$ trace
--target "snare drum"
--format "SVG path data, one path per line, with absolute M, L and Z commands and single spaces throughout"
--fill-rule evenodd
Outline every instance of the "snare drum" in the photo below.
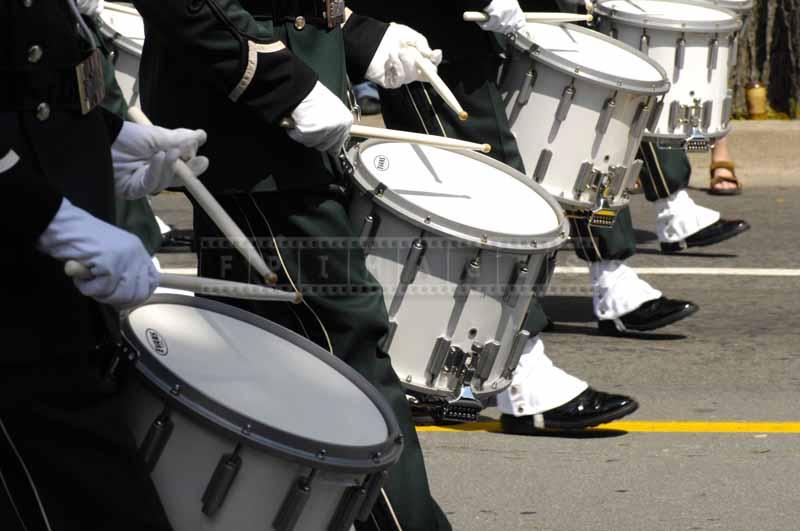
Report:
M 567 210 L 600 211 L 601 207 L 617 209 L 628 203 L 626 189 L 638 176 L 643 163 L 635 158 L 642 136 L 658 97 L 668 91 L 669 85 L 662 67 L 638 51 L 594 31 L 571 24 L 560 25 L 529 23 L 526 32 L 520 32 L 512 41 L 500 86 L 510 123 L 529 174 L 559 201 Z M 614 220 L 612 210 L 607 217 L 607 224 Z
M 115 67 L 117 81 L 122 91 L 126 101 L 131 106 L 138 105 L 139 95 L 138 79 L 139 75 L 139 66 L 145 37 L 143 20 L 136 9 L 123 4 L 107 2 L 100 16 L 100 32 L 113 43 L 112 61 Z
M 598 29 L 642 50 L 661 65 L 669 75 L 673 86 L 656 112 L 657 118 L 647 130 L 645 137 L 665 145 L 684 145 L 691 151 L 705 151 L 719 138 L 729 133 L 732 100 L 728 92 L 729 73 L 736 60 L 737 33 L 741 26 L 741 19 L 737 14 L 729 10 L 692 2 L 657 0 L 601 0 L 595 8 L 596 22 Z
M 309 341 L 265 319 L 212 300 L 175 295 L 157 295 L 125 316 L 122 331 L 135 352 L 134 375 L 127 391 L 128 417 L 139 447 L 139 456 L 150 470 L 168 517 L 176 531 L 227 530 L 247 531 L 280 530 L 349 530 L 354 520 L 367 518 L 389 467 L 398 460 L 402 447 L 398 424 L 387 403 L 367 381 L 340 360 Z
M 391 355 L 393 368 L 408 391 L 428 396 L 458 398 L 464 385 L 470 385 L 476 397 L 494 396 L 508 386 L 530 332 L 521 328 L 537 283 L 546 283 L 552 270 L 554 254 L 567 238 L 568 224 L 559 205 L 540 187 L 520 173 L 484 155 L 463 151 L 458 152 L 407 143 L 368 141 L 351 150 L 350 159 L 354 161 L 354 181 L 356 188 L 350 209 L 352 223 L 362 239 L 368 269 L 383 287 L 391 328 L 383 347 Z

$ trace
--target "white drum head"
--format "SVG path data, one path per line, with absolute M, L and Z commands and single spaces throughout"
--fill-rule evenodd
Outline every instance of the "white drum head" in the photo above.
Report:
M 181 380 L 212 401 L 268 427 L 325 445 L 360 447 L 384 444 L 389 436 L 387 422 L 374 400 L 337 369 L 298 345 L 257 325 L 259 318 L 251 323 L 216 310 L 230 306 L 184 297 L 169 296 L 133 309 L 126 319 L 127 334 L 133 334 L 137 343 L 146 348 L 152 358 Z
M 540 192 L 527 182 L 522 181 L 511 174 L 511 169 L 498 163 L 492 165 L 459 152 L 407 143 L 372 143 L 360 152 L 359 157 L 363 168 L 390 191 L 420 210 L 420 223 L 425 217 L 426 213 L 461 225 L 478 233 L 491 233 L 520 238 L 533 238 L 559 231 L 562 219 L 556 207 L 544 197 L 547 192 Z
M 132 6 L 115 4 L 108 1 L 100 15 L 101 23 L 101 31 L 108 37 L 115 40 L 116 44 L 126 49 L 127 52 L 140 57 L 141 55 L 145 37 L 144 24 L 141 16 Z
M 638 17 L 651 17 L 666 20 L 672 20 L 682 23 L 721 23 L 734 21 L 735 17 L 729 12 L 705 5 L 664 0 L 636 0 L 632 2 L 625 0 L 609 0 L 600 2 L 604 9 L 612 9 L 617 12 Z
M 601 37 L 599 33 L 582 31 L 578 26 L 567 24 L 560 25 L 540 23 L 528 23 L 527 28 L 528 34 L 532 36 L 532 41 L 555 56 L 585 69 L 601 70 L 609 76 L 644 82 L 662 83 L 666 77 L 657 65 L 643 56 L 633 53 L 618 42 L 613 42 Z

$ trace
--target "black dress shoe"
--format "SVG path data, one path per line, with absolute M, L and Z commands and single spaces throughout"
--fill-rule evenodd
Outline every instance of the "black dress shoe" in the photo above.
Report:
M 706 246 L 718 243 L 734 237 L 750 229 L 750 224 L 743 220 L 725 220 L 721 219 L 716 222 L 681 241 L 677 242 L 662 242 L 660 245 L 662 253 L 676 253 L 691 247 L 699 247 Z
M 539 430 L 546 429 L 573 430 L 586 428 L 610 422 L 630 414 L 638 409 L 638 403 L 632 398 L 621 395 L 615 395 L 597 391 L 590 387 L 568 403 L 540 414 L 517 417 L 505 414 L 501 415 L 501 428 L 504 433 L 527 435 L 534 435 L 539 434 Z
M 371 97 L 363 97 L 359 98 L 357 102 L 361 110 L 361 114 L 367 116 L 381 114 L 381 105 L 379 100 L 375 98 Z
M 600 331 L 610 335 L 624 334 L 626 332 L 633 332 L 653 330 L 666 326 L 685 318 L 695 313 L 700 308 L 692 302 L 686 301 L 669 299 L 663 296 L 657 299 L 643 303 L 639 308 L 617 319 L 599 320 L 598 325 Z

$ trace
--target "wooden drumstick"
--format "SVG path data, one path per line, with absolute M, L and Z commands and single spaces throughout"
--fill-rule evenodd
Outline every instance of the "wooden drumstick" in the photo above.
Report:
M 371 139 L 377 139 L 398 142 L 404 142 L 435 147 L 452 150 L 457 150 L 478 151 L 484 153 L 490 153 L 492 148 L 490 144 L 483 144 L 468 142 L 450 138 L 409 132 L 405 131 L 366 126 L 358 124 L 352 124 L 350 131 L 350 135 L 355 137 Z M 280 123 L 280 126 L 285 129 L 291 129 L 296 126 L 291 118 L 283 118 Z
M 594 17 L 590 14 L 583 15 L 577 14 L 542 12 L 529 12 L 524 14 L 527 22 L 551 23 L 551 24 L 573 22 L 591 22 Z M 469 22 L 485 22 L 489 20 L 489 16 L 485 13 L 476 11 L 469 11 L 464 13 L 463 20 Z
M 208 190 L 183 161 L 178 160 L 176 174 L 192 197 L 196 200 L 230 242 L 244 257 L 248 262 L 264 279 L 267 284 L 276 284 L 278 277 L 267 265 L 262 257 L 242 231 Z M 153 125 L 146 116 L 138 107 L 131 107 L 128 111 L 128 118 L 133 122 L 145 125 Z
M 447 106 L 451 108 L 458 116 L 461 121 L 467 120 L 469 116 L 458 101 L 456 97 L 444 81 L 439 75 L 435 67 L 431 61 L 423 56 L 421 53 L 417 53 L 416 64 L 419 72 L 422 76 L 440 96 Z
M 189 291 L 197 294 L 249 300 L 288 302 L 297 304 L 303 301 L 300 292 L 293 293 L 257 285 L 209 278 L 182 275 L 159 273 L 159 287 Z M 84 265 L 76 261 L 67 261 L 64 266 L 65 272 L 70 278 L 89 279 L 93 277 L 91 271 Z

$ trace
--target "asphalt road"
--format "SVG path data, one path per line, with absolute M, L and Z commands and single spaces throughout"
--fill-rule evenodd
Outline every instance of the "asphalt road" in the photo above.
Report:
M 794 159 L 800 128 L 793 124 L 738 124 L 732 139 L 747 188 L 739 198 L 714 198 L 695 188 L 690 194 L 700 203 L 720 210 L 725 217 L 741 217 L 752 223 L 753 230 L 729 242 L 678 256 L 659 255 L 653 231 L 654 208 L 637 195 L 632 204 L 639 242 L 637 255 L 629 263 L 635 267 L 658 268 L 658 274 L 643 276 L 668 296 L 695 301 L 702 309 L 693 317 L 664 330 L 632 340 L 597 336 L 585 272 L 557 273 L 545 306 L 557 327 L 544 336 L 547 352 L 559 366 L 585 379 L 597 389 L 628 393 L 639 400 L 642 408 L 629 419 L 645 421 L 700 421 L 683 434 L 603 428 L 583 438 L 510 436 L 497 433 L 460 431 L 419 433 L 426 452 L 432 489 L 458 530 L 659 531 L 722 529 L 730 531 L 783 531 L 800 529 L 800 423 L 792 433 L 770 433 L 771 424 L 731 433 L 711 433 L 720 421 L 763 422 L 800 421 L 798 402 L 800 383 L 800 268 L 795 216 L 800 209 L 800 176 Z M 184 202 L 172 193 L 156 198 L 155 207 L 169 223 L 187 227 L 190 219 Z M 707 182 L 706 159 L 693 156 L 696 187 Z M 164 266 L 192 266 L 191 255 L 161 255 Z M 568 249 L 559 256 L 561 267 L 584 267 Z M 703 268 L 703 274 L 674 275 L 675 268 Z

